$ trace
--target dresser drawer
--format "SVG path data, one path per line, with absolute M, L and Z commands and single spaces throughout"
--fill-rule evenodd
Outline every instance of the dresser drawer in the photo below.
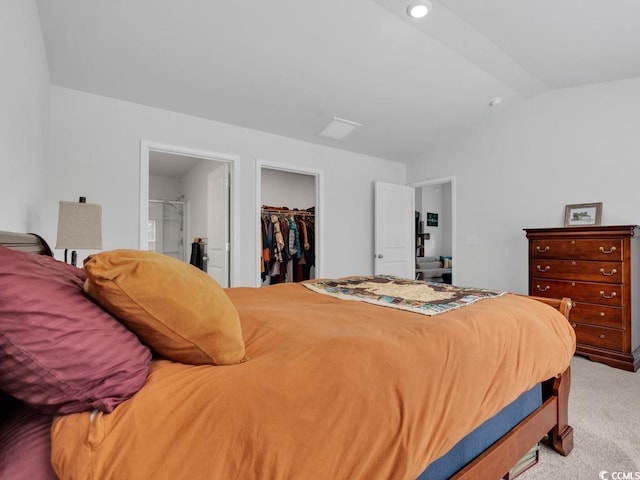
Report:
M 589 304 L 577 301 L 573 301 L 573 305 L 571 309 L 570 318 L 572 322 L 596 325 L 622 329 L 624 328 L 623 321 L 623 311 L 621 307 L 617 307 Z
M 622 261 L 623 257 L 623 239 L 537 239 L 531 241 L 531 254 L 533 258 L 545 258 L 587 260 L 618 261 Z
M 579 344 L 583 344 L 619 351 L 623 351 L 623 331 L 621 330 L 582 324 L 576 322 L 572 322 L 576 335 L 576 342 Z
M 609 262 L 578 260 L 535 258 L 532 266 L 532 270 L 535 277 L 539 278 L 560 279 L 613 283 L 622 283 L 623 277 L 623 262 Z
M 580 302 L 613 306 L 621 306 L 623 303 L 623 286 L 614 284 L 594 283 L 573 281 L 551 280 L 537 277 L 532 279 L 530 294 L 540 296 L 554 298 L 559 298 L 568 297 L 575 301 Z

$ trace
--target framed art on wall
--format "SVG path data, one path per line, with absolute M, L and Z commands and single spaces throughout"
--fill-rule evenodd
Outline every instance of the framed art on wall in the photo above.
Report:
M 566 205 L 565 210 L 565 215 L 564 226 L 566 227 L 579 226 L 587 226 L 591 225 L 596 226 L 601 224 L 602 206 L 602 202 L 592 203 Z

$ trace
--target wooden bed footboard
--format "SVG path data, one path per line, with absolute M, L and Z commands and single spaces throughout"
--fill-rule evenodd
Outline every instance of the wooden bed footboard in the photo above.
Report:
M 549 305 L 557 309 L 569 320 L 570 311 L 573 305 L 571 299 L 567 298 L 558 299 L 541 297 L 533 296 L 528 297 Z
M 555 451 L 566 457 L 573 448 L 573 429 L 568 423 L 568 405 L 571 375 L 569 367 L 563 374 L 556 378 L 552 378 L 544 382 L 542 387 L 543 403 L 521 422 L 469 464 L 451 478 L 457 480 L 472 480 L 477 479 L 500 478 L 508 472 L 530 449 L 546 435 Z M 552 299 L 532 297 L 556 308 L 568 319 L 572 304 L 570 298 Z

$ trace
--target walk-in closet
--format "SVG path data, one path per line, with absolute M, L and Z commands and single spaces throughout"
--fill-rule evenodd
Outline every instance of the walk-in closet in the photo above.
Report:
M 261 171 L 261 196 L 260 227 L 262 246 L 260 260 L 261 284 L 266 285 L 288 282 L 299 282 L 316 277 L 317 255 L 317 176 L 313 175 L 263 167 Z

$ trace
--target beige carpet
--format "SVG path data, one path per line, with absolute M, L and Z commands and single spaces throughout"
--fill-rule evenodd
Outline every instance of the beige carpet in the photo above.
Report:
M 518 480 L 563 480 L 572 479 L 579 480 L 600 479 L 640 479 L 640 371 L 633 373 L 619 370 L 576 356 L 572 362 L 572 385 L 570 398 L 569 423 L 574 429 L 574 450 L 566 457 L 559 455 L 545 445 L 541 446 L 539 463 L 521 475 Z M 625 472 L 626 476 L 616 472 Z

